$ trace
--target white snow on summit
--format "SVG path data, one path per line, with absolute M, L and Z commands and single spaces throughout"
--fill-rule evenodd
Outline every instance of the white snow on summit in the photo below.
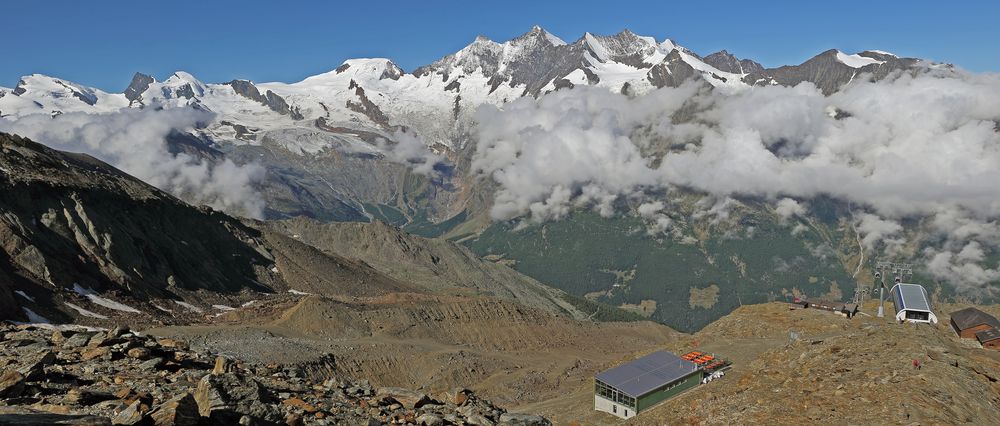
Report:
M 890 56 L 899 58 L 898 57 L 897 55 L 890 52 L 879 50 L 870 49 L 867 51 L 874 53 Z
M 868 65 L 875 64 L 882 64 L 886 61 L 879 61 L 879 60 L 858 55 L 859 54 L 848 55 L 838 50 L 836 54 L 836 57 L 838 61 L 852 68 L 861 68 Z

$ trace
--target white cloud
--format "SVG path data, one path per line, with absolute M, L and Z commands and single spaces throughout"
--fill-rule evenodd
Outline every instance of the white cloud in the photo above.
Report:
M 637 213 L 642 217 L 647 218 L 651 218 L 664 209 L 665 205 L 662 201 L 653 201 L 655 202 L 644 203 L 640 205 L 637 209 Z
M 998 292 L 997 288 L 990 284 L 1000 281 L 1000 268 L 992 268 L 981 266 L 975 258 L 978 254 L 972 255 L 974 258 L 963 258 L 971 255 L 964 250 L 957 255 L 948 251 L 939 251 L 929 247 L 925 254 L 927 258 L 926 269 L 934 277 L 954 284 L 959 292 L 966 294 L 995 296 Z
M 902 219 L 928 217 L 926 223 L 944 238 L 936 255 L 946 251 L 951 257 L 938 259 L 938 272 L 948 269 L 953 280 L 967 279 L 973 284 L 991 276 L 992 267 L 972 268 L 1000 248 L 1000 131 L 1000 74 L 971 74 L 957 69 L 919 73 L 897 73 L 877 83 L 860 78 L 841 91 L 825 97 L 811 82 L 792 87 L 768 86 L 732 93 L 706 90 L 694 85 L 660 89 L 635 98 L 584 87 L 558 91 L 538 99 L 524 98 L 500 108 L 482 107 L 478 113 L 473 169 L 498 183 L 491 217 L 500 220 L 526 216 L 535 221 L 561 218 L 573 207 L 592 206 L 604 215 L 612 214 L 620 196 L 642 201 L 644 192 L 660 194 L 681 186 L 708 195 L 699 216 L 722 221 L 733 204 L 725 202 L 733 197 L 758 197 L 777 201 L 774 212 L 785 219 L 805 213 L 800 201 L 826 195 L 859 206 L 865 212 L 857 224 L 867 249 L 881 248 L 894 255 L 904 247 Z M 977 241 L 984 254 L 978 262 L 969 241 Z M 959 266 L 942 269 L 939 265 L 957 262 Z
M 557 186 L 568 189 L 575 198 L 583 187 L 593 187 L 605 196 L 621 196 L 646 186 L 681 185 L 719 196 L 742 195 L 807 198 L 823 193 L 874 208 L 881 215 L 931 214 L 956 205 L 979 216 L 1000 215 L 1000 163 L 1000 135 L 994 129 L 1000 113 L 1000 75 L 958 74 L 948 76 L 903 74 L 878 83 L 858 82 L 828 98 L 808 82 L 795 87 L 762 87 L 731 94 L 699 90 L 695 85 L 661 89 L 635 99 L 598 89 L 584 88 L 558 91 L 538 99 L 523 98 L 502 108 L 484 107 L 477 113 L 478 139 L 473 166 L 500 184 L 494 215 L 498 220 L 526 214 L 531 203 L 545 200 Z M 691 123 L 673 123 L 674 114 L 686 103 L 705 107 Z M 659 156 L 643 154 L 648 146 L 683 146 Z M 850 117 L 838 119 L 827 113 L 831 109 L 846 111 Z
M 904 242 L 900 239 L 889 238 L 898 235 L 903 229 L 902 225 L 895 221 L 880 218 L 876 215 L 866 213 L 861 215 L 856 226 L 859 233 L 863 236 L 861 240 L 866 249 L 871 250 L 875 248 L 876 244 L 882 242 L 890 246 L 897 246 Z
M 652 116 L 667 114 L 678 109 L 698 90 L 698 86 L 690 84 L 677 89 L 665 89 L 634 100 L 602 89 L 582 87 L 578 89 L 557 91 L 538 99 L 522 98 L 505 105 L 502 110 L 491 106 L 481 107 L 477 112 L 477 144 L 472 163 L 473 170 L 490 176 L 501 186 L 496 194 L 492 214 L 493 219 L 508 219 L 527 214 L 535 221 L 562 217 L 567 207 L 580 204 L 596 203 L 598 211 L 605 215 L 612 213 L 614 200 L 643 186 L 662 186 L 662 176 L 651 165 L 651 159 L 644 156 L 629 136 L 639 126 L 651 122 Z M 657 120 L 662 132 L 670 123 Z
M 431 151 L 427 144 L 412 132 L 407 132 L 399 130 L 393 134 L 393 142 L 383 140 L 379 140 L 378 147 L 386 156 L 391 161 L 403 164 L 408 166 L 416 173 L 428 176 L 435 175 L 435 166 L 445 161 L 444 157 Z
M 782 198 L 777 203 L 775 209 L 776 214 L 780 217 L 782 221 L 786 221 L 794 216 L 801 216 L 805 214 L 806 210 L 804 206 L 795 200 L 790 198 Z
M 670 228 L 673 223 L 672 219 L 662 212 L 666 206 L 662 201 L 654 201 L 652 202 L 642 203 L 636 210 L 639 216 L 648 221 L 647 235 L 656 235 L 664 233 Z
M 193 109 L 169 109 L 165 110 L 127 110 L 106 114 L 67 113 L 51 117 L 47 115 L 30 115 L 14 121 L 0 119 L 0 131 L 21 135 L 56 149 L 87 153 L 120 169 L 150 184 L 195 204 L 204 204 L 233 213 L 256 217 L 261 217 L 264 204 L 253 184 L 263 176 L 263 169 L 255 165 L 237 165 L 228 160 L 214 163 L 183 153 L 173 154 L 169 152 L 165 139 L 171 131 L 190 129 L 211 119 L 211 114 Z

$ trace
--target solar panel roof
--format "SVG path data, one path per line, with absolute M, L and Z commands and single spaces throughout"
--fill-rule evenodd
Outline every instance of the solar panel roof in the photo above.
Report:
M 891 292 L 895 294 L 903 306 L 897 307 L 900 310 L 907 309 L 905 310 L 931 311 L 926 291 L 922 286 L 917 284 L 899 283 L 894 286 Z
M 659 387 L 684 377 L 697 370 L 697 364 L 683 359 L 667 351 L 658 351 L 598 374 L 595 378 L 633 397 L 639 397 Z

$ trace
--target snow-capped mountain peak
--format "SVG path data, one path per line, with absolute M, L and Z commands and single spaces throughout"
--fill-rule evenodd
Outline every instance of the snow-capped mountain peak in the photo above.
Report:
M 752 60 L 740 59 L 725 50 L 703 57 L 667 38 L 659 42 L 653 37 L 638 35 L 627 29 L 612 35 L 585 34 L 570 45 L 537 25 L 516 38 L 500 43 L 480 35 L 460 50 L 407 74 L 388 58 L 349 59 L 332 70 L 294 83 L 256 83 L 238 79 L 220 84 L 208 84 L 181 70 L 162 81 L 138 72 L 123 93 L 109 93 L 40 74 L 24 77 L 14 89 L 5 89 L 0 97 L 0 113 L 3 117 L 71 112 L 111 112 L 124 108 L 167 108 L 191 106 L 216 112 L 216 123 L 206 129 L 212 138 L 241 144 L 285 140 L 295 133 L 294 152 L 319 152 L 331 142 L 300 144 L 301 135 L 328 132 L 341 143 L 357 147 L 367 146 L 376 137 L 388 138 L 400 127 L 411 129 L 427 144 L 451 146 L 462 141 L 476 109 L 483 104 L 500 105 L 524 96 L 541 96 L 549 92 L 581 85 L 602 87 L 615 92 L 639 94 L 665 86 L 677 86 L 692 78 L 726 90 L 743 90 L 754 85 L 793 85 L 810 80 L 828 94 L 851 81 L 863 67 L 878 63 L 879 74 L 913 65 L 917 60 L 897 57 L 884 51 L 865 51 L 852 55 L 831 49 L 799 65 L 767 69 Z M 358 129 L 365 137 L 349 136 L 344 129 Z
M 565 41 L 550 33 L 538 25 L 534 25 L 530 31 L 519 37 L 514 40 L 525 38 L 538 38 L 543 39 L 550 44 L 554 46 L 559 46 L 566 45 Z
M 105 112 L 119 109 L 128 105 L 122 95 L 110 94 L 100 90 L 57 78 L 41 74 L 32 74 L 21 78 L 16 86 L 8 94 L 0 98 L 0 112 L 5 116 L 19 116 L 42 113 L 47 114 L 57 114 L 65 112 L 84 111 Z
M 168 94 L 167 90 L 174 97 L 183 97 L 189 99 L 195 97 L 199 97 L 204 95 L 206 89 L 206 85 L 189 73 L 182 71 L 177 71 L 171 75 L 168 79 L 163 82 L 164 95 Z
M 504 50 L 502 45 L 484 36 L 479 35 L 474 41 L 457 52 L 446 56 L 431 64 L 415 69 L 413 74 L 419 77 L 434 72 L 439 72 L 445 75 L 451 75 L 455 70 L 467 74 L 472 74 L 478 70 L 488 77 L 493 76 L 499 68 L 500 58 Z
M 663 59 L 669 51 L 664 52 L 658 47 L 654 37 L 639 37 L 626 28 L 617 34 L 609 36 L 603 36 L 586 33 L 580 41 L 597 60 L 601 62 L 613 61 L 629 65 L 638 68 L 648 68 Z

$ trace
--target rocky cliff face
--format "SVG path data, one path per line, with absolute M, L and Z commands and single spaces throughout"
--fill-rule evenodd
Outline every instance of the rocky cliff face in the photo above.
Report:
M 122 315 L 140 323 L 203 312 L 207 304 L 227 305 L 263 293 L 283 292 L 289 289 L 332 295 L 373 295 L 381 292 L 416 290 L 365 265 L 333 254 L 326 254 L 285 235 L 258 229 L 259 224 L 245 222 L 207 208 L 195 208 L 89 156 L 56 151 L 17 136 L 0 135 L 0 260 L 4 266 L 0 282 L 0 316 L 6 319 L 66 322 L 77 320 L 103 322 Z M 28 311 L 40 316 L 31 319 Z
M 494 296 L 555 313 L 579 317 L 588 316 L 570 303 L 566 294 L 547 287 L 504 266 L 486 262 L 452 242 L 422 239 L 381 223 L 328 225 L 304 219 L 274 224 L 239 220 L 207 208 L 195 208 L 89 156 L 59 152 L 18 136 L 0 135 L 0 260 L 5 268 L 0 269 L 0 319 L 105 324 L 116 321 L 146 324 L 158 321 L 186 322 L 212 311 L 225 311 L 235 305 L 287 291 L 353 298 L 377 297 L 395 293 Z
M 298 111 L 289 107 L 285 99 L 269 90 L 262 94 L 254 84 L 247 80 L 233 80 L 225 84 L 232 87 L 236 94 L 260 103 L 268 107 L 273 111 L 282 115 L 287 115 L 296 120 L 300 120 L 304 118 Z
M 740 59 L 725 50 L 723 50 L 704 57 L 704 61 L 720 70 L 731 73 L 744 74 L 749 74 L 763 72 L 764 68 L 761 64 L 749 59 Z
M 245 289 L 264 289 L 262 282 L 273 282 L 266 268 L 274 262 L 256 231 L 221 213 L 194 208 L 105 164 L 85 155 L 62 153 L 16 136 L 0 135 L 0 212 L 0 248 L 16 280 L 26 284 L 23 290 L 39 299 L 50 299 L 54 292 L 79 287 L 107 291 L 119 291 L 140 299 L 177 297 L 177 291 L 205 290 L 222 293 L 233 293 Z M 18 317 L 18 310 L 4 310 L 4 314 Z

